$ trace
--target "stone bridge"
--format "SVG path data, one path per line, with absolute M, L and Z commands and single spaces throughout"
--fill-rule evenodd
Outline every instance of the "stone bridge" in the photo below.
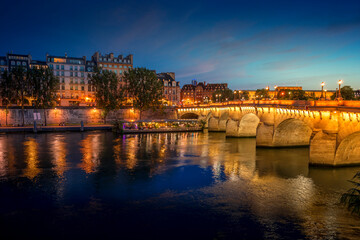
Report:
M 256 143 L 258 147 L 285 147 L 310 146 L 310 164 L 338 166 L 356 164 L 360 164 L 360 114 L 354 111 L 325 108 L 322 110 L 313 110 L 278 108 L 273 106 L 235 106 L 231 106 L 180 108 L 177 109 L 178 118 L 186 119 L 191 118 L 201 119 L 206 121 L 206 126 L 209 131 L 219 131 L 226 132 L 226 137 L 256 137 Z

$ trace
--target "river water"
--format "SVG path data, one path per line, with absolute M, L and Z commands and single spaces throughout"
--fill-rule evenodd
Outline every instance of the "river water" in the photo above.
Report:
M 109 132 L 86 132 L 78 133 L 15 134 L 0 135 L 0 234 L 7 239 L 23 238 L 56 239 L 214 239 L 355 239 L 360 236 L 360 218 L 352 215 L 339 204 L 340 195 L 352 186 L 348 181 L 360 168 L 317 168 L 308 166 L 308 148 L 267 149 L 256 147 L 255 139 L 226 138 L 224 133 L 175 133 L 119 136 Z

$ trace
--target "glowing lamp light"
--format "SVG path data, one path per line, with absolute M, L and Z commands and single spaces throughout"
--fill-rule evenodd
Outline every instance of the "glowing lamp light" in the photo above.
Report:
M 323 82 L 322 81 L 321 86 L 325 86 L 325 82 Z
M 343 80 L 338 80 L 338 84 L 342 84 L 343 82 Z

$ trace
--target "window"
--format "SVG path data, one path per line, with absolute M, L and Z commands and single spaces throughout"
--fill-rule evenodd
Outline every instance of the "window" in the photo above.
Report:
M 78 71 L 78 67 L 76 65 L 75 67 L 75 71 Z
M 165 90 L 165 94 L 167 94 L 167 90 Z
M 115 74 L 117 74 L 117 70 L 114 70 Z
M 75 72 L 75 76 L 77 77 L 78 76 L 78 72 Z
M 65 85 L 62 85 L 62 90 L 65 90 Z
M 73 79 L 71 77 L 70 81 L 71 85 L 73 83 Z
M 64 70 L 64 65 L 61 65 L 61 70 Z
M 64 72 L 61 72 L 61 76 L 64 76 Z
M 26 66 L 26 62 L 22 62 L 22 65 L 25 66 Z
M 105 67 L 107 67 L 106 63 L 104 66 Z
M 122 70 L 120 70 L 119 73 L 122 74 Z
M 82 65 L 80 68 L 80 71 L 84 71 L 84 67 Z
M 73 66 L 70 66 L 70 70 L 72 71 L 73 70 Z
M 166 83 L 165 81 L 164 86 L 167 86 L 167 82 Z
M 127 66 L 124 66 L 124 68 L 127 68 Z
M 78 84 L 78 80 L 76 78 L 75 80 L 75 84 Z
M 76 90 L 78 90 L 78 86 L 76 84 L 75 89 Z
M 70 90 L 73 90 L 73 86 L 71 84 L 70 86 Z
M 73 76 L 73 72 L 70 72 L 70 76 Z
M 59 71 L 57 71 L 56 74 L 56 76 L 59 76 Z
M 61 83 L 65 83 L 65 81 L 63 77 L 61 81 L 63 82 Z
M 59 70 L 59 65 L 56 65 L 56 69 Z
M 84 86 L 81 86 L 81 90 L 84 91 Z
M 175 94 L 175 90 L 173 90 L 173 94 Z
M 11 61 L 11 65 L 15 65 L 15 61 Z
M 17 61 L 17 65 L 21 65 L 21 62 L 19 61 Z
M 119 68 L 122 68 L 122 65 L 120 65 Z
M 91 91 L 91 86 L 89 84 L 88 88 L 88 91 Z
M 81 77 L 84 77 L 84 73 L 82 71 L 81 73 Z
M 114 64 L 114 68 L 117 68 L 119 66 L 115 65 Z

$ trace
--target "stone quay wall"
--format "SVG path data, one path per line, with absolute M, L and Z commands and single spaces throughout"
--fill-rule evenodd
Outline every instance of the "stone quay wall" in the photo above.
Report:
M 55 124 L 57 125 L 61 123 L 78 124 L 82 121 L 86 124 L 104 123 L 104 120 L 102 116 L 102 110 L 97 108 L 81 107 L 58 107 L 54 109 L 46 109 L 46 116 L 47 124 Z M 131 108 L 127 108 L 109 112 L 105 122 L 110 123 L 116 120 L 139 120 L 139 112 Z M 166 108 L 166 109 L 153 112 L 150 110 L 142 113 L 142 119 L 177 119 L 177 114 L 175 108 Z M 24 110 L 25 125 L 33 125 L 35 118 L 33 113 L 40 113 L 40 119 L 36 120 L 37 124 L 44 124 L 44 109 L 35 109 L 27 107 Z M 7 121 L 8 125 L 15 125 L 22 124 L 22 112 L 21 108 L 8 108 Z M 1 126 L 4 126 L 6 122 L 6 111 L 5 107 L 0 107 L 0 122 Z

